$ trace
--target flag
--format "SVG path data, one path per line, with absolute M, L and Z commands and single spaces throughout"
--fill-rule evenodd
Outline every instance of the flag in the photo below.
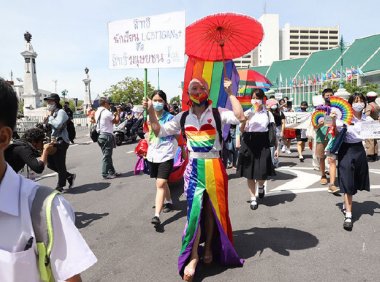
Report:
M 331 78 L 335 79 L 337 76 L 334 72 L 335 71 L 332 71 L 331 76 Z
M 363 75 L 364 74 L 362 70 L 358 67 L 357 70 L 358 75 Z

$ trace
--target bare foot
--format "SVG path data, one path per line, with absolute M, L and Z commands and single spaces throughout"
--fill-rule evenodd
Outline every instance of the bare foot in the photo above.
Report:
M 193 258 L 195 259 L 191 259 L 190 261 L 187 265 L 184 270 L 184 274 L 183 279 L 185 281 L 187 281 L 191 282 L 193 280 L 195 272 L 196 267 L 198 262 L 198 258 Z

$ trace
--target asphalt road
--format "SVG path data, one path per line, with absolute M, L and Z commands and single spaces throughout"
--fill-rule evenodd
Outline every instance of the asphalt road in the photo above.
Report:
M 380 281 L 380 161 L 370 164 L 371 192 L 359 192 L 354 198 L 354 227 L 351 233 L 342 229 L 343 215 L 340 210 L 342 197 L 329 194 L 319 183 L 319 172 L 312 170 L 310 152 L 307 148 L 305 163 L 299 163 L 294 147 L 292 154 L 281 157 L 281 166 L 277 171 L 277 176 L 267 183 L 267 195 L 259 204 L 259 209 L 251 211 L 248 203 L 249 195 L 246 181 L 242 178 L 236 178 L 233 170 L 229 170 L 229 205 L 235 244 L 238 254 L 246 260 L 242 268 L 225 268 L 215 264 L 207 268 L 201 264 L 193 281 Z M 181 281 L 177 269 L 177 261 L 186 215 L 186 203 L 182 195 L 183 189 L 181 185 L 171 187 L 172 194 L 176 210 L 161 216 L 162 228 L 157 230 L 149 223 L 154 213 L 153 207 L 155 194 L 154 180 L 145 175 L 134 176 L 133 169 L 137 159 L 133 152 L 135 144 L 119 146 L 114 152 L 114 163 L 117 171 L 122 173 L 121 177 L 110 180 L 103 180 L 100 175 L 101 153 L 97 144 L 90 143 L 88 138 L 82 137 L 68 150 L 68 170 L 77 174 L 75 187 L 63 195 L 72 203 L 77 214 L 76 224 L 98 259 L 98 263 L 82 274 L 83 281 Z M 55 187 L 57 177 L 47 169 L 39 183 Z

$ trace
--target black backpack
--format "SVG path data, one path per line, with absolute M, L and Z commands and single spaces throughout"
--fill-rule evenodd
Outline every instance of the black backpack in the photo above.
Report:
M 75 126 L 72 120 L 70 118 L 68 121 L 67 119 L 66 126 L 67 130 L 69 139 L 72 143 L 73 141 L 76 137 L 76 133 Z
M 216 124 L 216 128 L 219 136 L 220 145 L 223 146 L 222 140 L 223 142 L 222 130 L 221 119 L 220 114 L 217 108 L 212 108 L 213 116 Z M 187 140 L 184 127 L 186 119 L 189 113 L 189 111 L 184 111 L 180 119 L 180 124 L 181 130 L 184 140 Z

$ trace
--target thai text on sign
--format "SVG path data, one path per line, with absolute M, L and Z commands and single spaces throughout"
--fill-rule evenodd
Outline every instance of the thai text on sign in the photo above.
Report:
M 108 24 L 109 36 L 109 68 L 114 69 L 139 68 L 159 68 L 184 67 L 185 35 L 185 11 L 180 11 L 171 13 L 125 20 L 113 21 Z
M 285 118 L 285 128 L 303 129 L 307 129 L 309 126 L 311 121 L 311 117 L 312 113 L 306 112 L 284 112 Z

